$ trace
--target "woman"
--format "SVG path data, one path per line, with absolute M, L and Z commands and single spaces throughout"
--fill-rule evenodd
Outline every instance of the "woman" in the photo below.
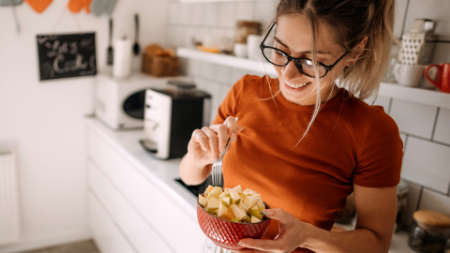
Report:
M 238 185 L 258 191 L 272 208 L 264 211 L 265 215 L 273 219 L 263 239 L 242 239 L 239 244 L 247 248 L 235 252 L 388 252 L 397 210 L 396 186 L 399 182 L 402 155 L 402 143 L 396 123 L 378 106 L 371 106 L 361 101 L 376 94 L 388 61 L 394 18 L 394 0 L 280 0 L 277 7 L 275 20 L 261 46 L 265 58 L 275 66 L 278 78 L 245 76 L 235 84 L 220 107 L 217 117 L 211 126 L 194 131 L 187 152 L 180 165 L 180 171 L 183 181 L 189 184 L 200 184 L 210 173 L 212 164 L 219 156 L 230 136 L 234 141 L 222 163 L 225 188 Z M 330 232 L 338 211 L 345 206 L 345 198 L 354 191 L 358 216 L 355 230 L 344 232 Z M 239 126 L 245 126 L 244 130 L 238 133 L 238 126 L 234 117 L 239 117 Z M 267 38 L 274 38 L 274 44 L 266 45 Z M 346 89 L 335 86 L 336 79 Z

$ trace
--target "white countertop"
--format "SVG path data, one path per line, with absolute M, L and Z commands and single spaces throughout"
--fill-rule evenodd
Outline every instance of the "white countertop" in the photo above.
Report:
M 143 130 L 113 131 L 95 118 L 86 118 L 87 125 L 89 129 L 99 134 L 106 141 L 119 152 L 147 178 L 157 186 L 173 198 L 178 204 L 182 208 L 190 215 L 196 218 L 197 198 L 190 192 L 173 179 L 180 178 L 178 167 L 181 159 L 160 160 L 153 157 L 140 146 L 139 141 L 144 135 Z M 407 246 L 407 238 L 408 236 L 406 232 L 401 232 L 393 235 L 391 246 L 389 253 L 414 253 L 414 251 Z

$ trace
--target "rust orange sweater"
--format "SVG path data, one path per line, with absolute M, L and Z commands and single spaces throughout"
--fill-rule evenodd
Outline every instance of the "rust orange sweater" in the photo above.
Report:
M 311 119 L 314 106 L 303 106 L 292 103 L 285 99 L 281 93 L 272 99 L 266 77 L 262 77 L 246 75 L 234 85 L 220 107 L 214 123 L 219 125 L 229 116 L 239 117 L 239 125 L 246 127 L 231 144 L 230 149 L 223 160 L 223 172 L 225 187 L 234 187 L 240 184 L 243 189 L 250 188 L 261 193 L 264 200 L 273 208 L 281 208 L 303 221 L 330 231 L 338 211 L 345 206 L 346 198 L 353 190 L 353 184 L 369 187 L 390 187 L 399 184 L 402 158 L 402 143 L 396 123 L 380 106 L 370 106 L 357 98 L 351 97 L 345 89 L 340 89 L 337 95 L 323 105 L 309 132 L 300 144 L 296 146 Z M 264 238 L 275 238 L 278 228 L 278 223 L 273 220 Z M 278 79 L 269 79 L 273 89 L 278 90 Z M 305 249 L 298 249 L 294 252 L 312 252 Z

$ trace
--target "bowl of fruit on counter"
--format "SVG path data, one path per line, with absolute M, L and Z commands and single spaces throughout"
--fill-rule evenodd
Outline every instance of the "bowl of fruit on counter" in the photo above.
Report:
M 240 185 L 234 188 L 225 188 L 223 191 L 221 187 L 215 186 L 216 187 L 209 186 L 204 193 L 199 195 L 197 203 L 197 214 L 199 223 L 202 230 L 208 238 L 212 240 L 215 244 L 223 248 L 232 250 L 245 248 L 237 244 L 243 238 L 250 238 L 257 239 L 261 238 L 266 231 L 270 223 L 270 219 L 264 216 L 262 210 L 271 208 L 267 204 L 263 202 L 261 195 L 257 192 L 248 188 L 243 191 Z

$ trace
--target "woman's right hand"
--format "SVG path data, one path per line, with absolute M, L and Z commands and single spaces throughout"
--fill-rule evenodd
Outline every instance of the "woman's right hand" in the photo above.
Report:
M 230 116 L 221 124 L 214 124 L 209 127 L 204 127 L 201 129 L 196 129 L 193 133 L 188 145 L 188 154 L 193 162 L 200 168 L 202 168 L 209 164 L 211 164 L 219 158 L 220 154 L 225 148 L 229 137 L 233 140 L 235 140 L 238 132 L 237 118 Z

